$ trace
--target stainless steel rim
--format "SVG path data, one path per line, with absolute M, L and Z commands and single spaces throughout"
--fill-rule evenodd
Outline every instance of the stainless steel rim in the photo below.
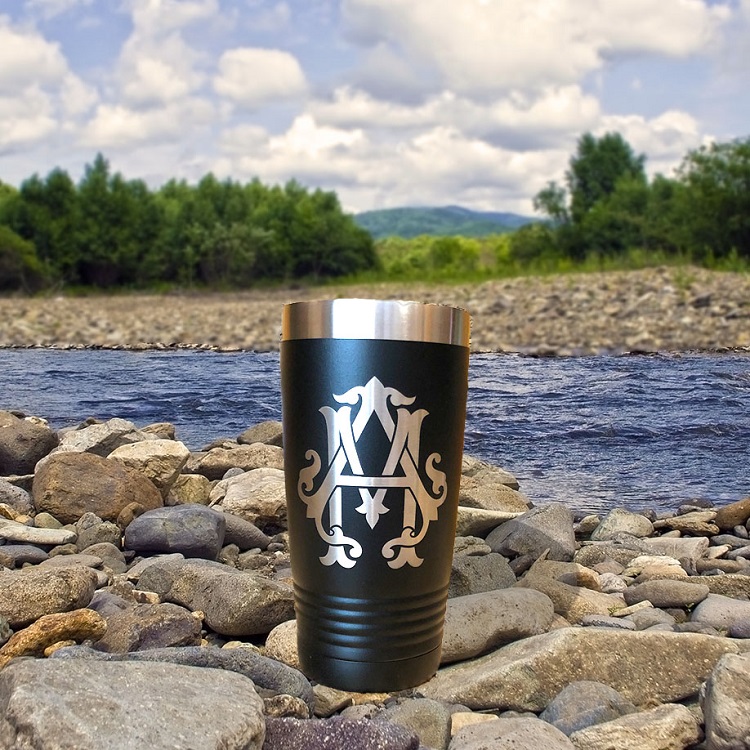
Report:
M 282 340 L 329 338 L 414 341 L 449 344 L 468 347 L 470 340 L 470 317 L 467 311 L 452 306 L 412 301 L 360 299 L 337 299 L 295 302 L 284 305 L 282 316 Z

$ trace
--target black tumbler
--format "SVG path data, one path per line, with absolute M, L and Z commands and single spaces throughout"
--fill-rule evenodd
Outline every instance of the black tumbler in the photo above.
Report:
M 466 311 L 449 306 L 390 300 L 341 299 L 298 302 L 283 306 L 281 368 L 286 493 L 300 663 L 306 675 L 329 686 L 354 691 L 394 691 L 417 685 L 432 677 L 438 668 L 455 532 L 467 395 L 470 317 Z

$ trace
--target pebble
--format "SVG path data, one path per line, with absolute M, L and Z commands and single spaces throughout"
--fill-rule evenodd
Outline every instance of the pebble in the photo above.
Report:
M 35 473 L 0 480 L 0 564 L 0 670 L 0 721 L 0 745 L 14 743 L 24 684 L 44 684 L 35 694 L 34 712 L 52 716 L 47 724 L 39 718 L 30 730 L 40 748 L 62 735 L 52 733 L 52 719 L 68 733 L 64 704 L 54 696 L 62 685 L 77 684 L 88 698 L 69 714 L 77 727 L 95 727 L 98 747 L 125 747 L 135 722 L 99 727 L 96 701 L 113 701 L 113 718 L 131 716 L 135 700 L 158 693 L 149 710 L 138 714 L 138 727 L 160 722 L 148 746 L 165 747 L 183 731 L 190 747 L 210 746 L 189 721 L 180 726 L 174 715 L 191 704 L 222 747 L 258 747 L 278 740 L 286 750 L 295 747 L 432 747 L 442 750 L 481 747 L 686 747 L 705 729 L 709 748 L 731 747 L 736 738 L 720 743 L 748 691 L 739 675 L 748 671 L 740 656 L 750 635 L 750 564 L 745 558 L 750 502 L 715 508 L 693 503 L 668 516 L 617 509 L 601 517 L 573 513 L 560 504 L 532 507 L 511 474 L 469 456 L 464 458 L 461 497 L 474 507 L 460 506 L 444 629 L 441 667 L 431 681 L 399 694 L 356 694 L 309 682 L 299 669 L 290 567 L 279 423 L 262 425 L 187 457 L 170 424 L 140 427 L 116 418 L 54 436 L 59 445 L 39 457 Z M 577 696 L 578 708 L 561 709 L 570 699 L 562 688 L 598 683 L 594 698 Z M 706 718 L 680 704 L 694 702 L 705 683 L 702 700 Z M 219 721 L 230 710 L 239 735 Z M 114 696 L 111 685 L 129 685 Z M 11 534 L 39 535 L 18 541 Z M 243 709 L 232 708 L 241 694 Z

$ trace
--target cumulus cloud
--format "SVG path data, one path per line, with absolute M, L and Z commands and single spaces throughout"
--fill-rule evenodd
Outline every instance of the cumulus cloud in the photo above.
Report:
M 215 114 L 215 109 L 210 103 L 199 98 L 193 98 L 170 103 L 162 107 L 144 110 L 135 109 L 119 104 L 103 104 L 98 106 L 94 116 L 84 129 L 80 139 L 81 145 L 91 148 L 99 148 L 126 149 L 136 147 L 140 145 L 177 139 L 185 135 L 186 123 L 190 123 L 190 129 L 205 127 L 211 123 Z
M 156 36 L 179 29 L 199 21 L 207 20 L 221 13 L 221 9 L 218 0 L 128 0 L 125 5 L 130 9 L 136 34 L 143 34 L 151 36 Z
M 290 99 L 302 96 L 307 88 L 305 76 L 297 59 L 290 53 L 274 49 L 250 48 L 237 48 L 226 51 L 219 60 L 218 73 L 214 80 L 214 88 L 217 93 L 243 107 L 253 109 L 271 101 Z
M 498 0 L 454 2 L 427 0 L 343 0 L 342 13 L 352 38 L 361 45 L 382 45 L 412 65 L 426 66 L 438 79 L 440 87 L 469 95 L 484 96 L 515 88 L 524 89 L 577 83 L 584 76 L 603 67 L 606 61 L 635 55 L 651 54 L 681 57 L 704 52 L 718 40 L 721 27 L 731 16 L 729 6 L 708 5 L 700 0 L 663 0 L 659 4 L 646 0 L 578 0 L 574 3 L 538 0 L 521 3 L 502 2 Z

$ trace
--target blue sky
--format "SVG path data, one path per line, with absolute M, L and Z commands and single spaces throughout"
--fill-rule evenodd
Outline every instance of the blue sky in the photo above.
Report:
M 356 211 L 395 206 L 457 204 L 477 209 L 531 212 L 531 198 L 550 179 L 561 179 L 581 133 L 619 131 L 647 160 L 649 171 L 669 173 L 689 150 L 711 141 L 748 136 L 750 117 L 750 0 L 194 0 L 0 0 L 0 180 L 17 186 L 29 175 L 63 167 L 77 180 L 99 151 L 127 178 L 145 178 L 154 188 L 173 177 L 195 181 L 208 172 L 241 181 L 257 177 L 269 185 L 295 178 L 306 185 L 336 191 L 346 209 Z

